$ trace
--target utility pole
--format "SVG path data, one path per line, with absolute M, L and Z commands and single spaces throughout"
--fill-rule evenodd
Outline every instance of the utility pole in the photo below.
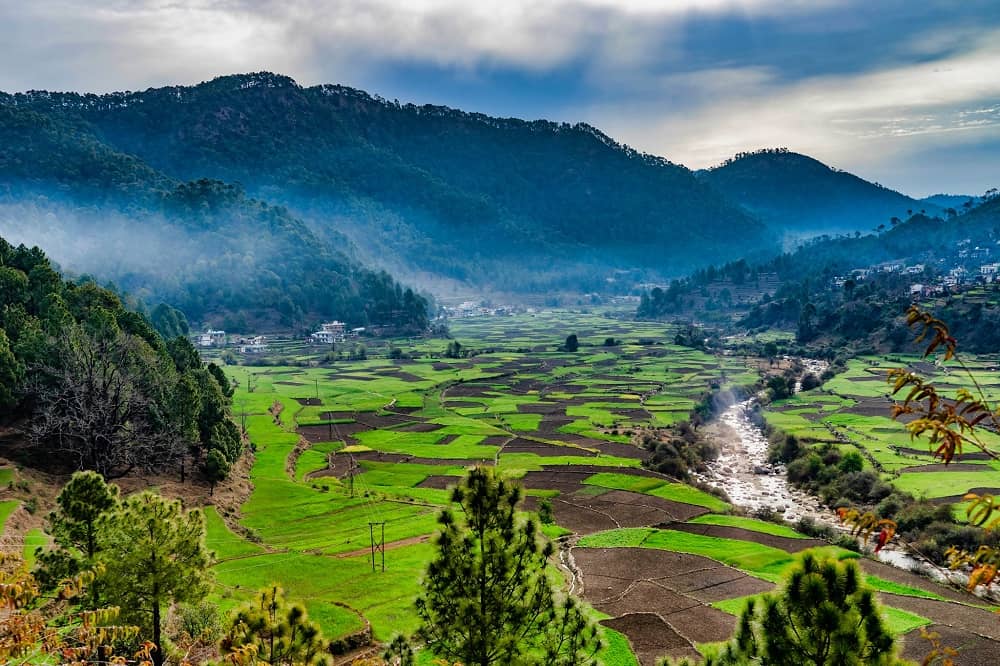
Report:
M 241 428 L 241 433 L 245 436 L 247 433 L 246 423 L 247 419 L 246 402 L 245 400 L 241 400 L 239 404 L 240 408 Z
M 355 495 L 354 490 L 354 477 L 355 461 L 352 454 L 349 454 L 349 465 L 348 476 L 350 496 L 353 499 Z
M 384 522 L 369 522 L 370 530 L 372 565 L 373 572 L 376 571 L 376 562 L 375 558 L 377 553 L 381 553 L 381 571 L 385 572 L 385 557 Z M 379 526 L 380 536 L 377 542 L 375 535 L 375 527 Z

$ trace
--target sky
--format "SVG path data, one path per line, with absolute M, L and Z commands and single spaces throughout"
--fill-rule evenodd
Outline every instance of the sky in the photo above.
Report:
M 102 92 L 195 83 L 225 74 L 266 70 L 291 76 L 301 84 L 340 83 L 404 102 L 439 104 L 496 115 L 591 123 L 620 141 L 695 169 L 711 166 L 740 151 L 783 146 L 917 197 L 939 192 L 977 194 L 1000 185 L 1000 0 L 187 0 L 0 0 L 0 90 L 11 92 L 36 89 Z

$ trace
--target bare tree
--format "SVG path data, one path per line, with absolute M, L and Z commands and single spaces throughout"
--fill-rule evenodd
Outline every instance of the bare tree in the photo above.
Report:
M 154 471 L 176 463 L 187 444 L 170 413 L 174 373 L 141 338 L 117 330 L 92 333 L 74 325 L 67 331 L 54 364 L 37 368 L 32 392 L 39 407 L 29 434 L 32 442 L 68 459 L 77 469 L 93 469 L 108 478 L 120 477 L 134 470 Z

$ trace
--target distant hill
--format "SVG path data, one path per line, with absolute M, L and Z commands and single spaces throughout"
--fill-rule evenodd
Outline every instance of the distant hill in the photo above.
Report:
M 700 177 L 731 199 L 762 219 L 776 232 L 786 236 L 801 237 L 826 233 L 868 232 L 883 224 L 889 227 L 891 218 L 905 219 L 924 210 L 929 216 L 939 212 L 939 207 L 931 202 L 922 202 L 849 173 L 834 169 L 810 157 L 783 149 L 773 149 L 738 155 L 721 166 L 699 172 Z
M 319 236 L 283 208 L 248 197 L 240 186 L 215 180 L 181 181 L 102 141 L 90 125 L 59 114 L 41 114 L 20 105 L 0 105 L 0 230 L 10 241 L 44 245 L 59 262 L 76 273 L 91 273 L 103 282 L 111 282 L 151 305 L 165 301 L 182 309 L 189 318 L 245 331 L 254 327 L 304 325 L 324 317 L 339 317 L 355 325 L 380 324 L 407 330 L 422 330 L 428 321 L 426 300 L 401 287 L 387 274 L 365 268 L 354 258 L 350 241 L 338 234 Z
M 1000 261 L 1000 196 L 990 196 L 963 215 L 945 217 L 917 214 L 880 234 L 819 236 L 778 257 L 757 264 L 741 261 L 709 267 L 643 295 L 636 315 L 642 318 L 678 318 L 734 326 L 738 329 L 797 328 L 801 342 L 819 338 L 836 354 L 853 344 L 856 350 L 905 349 L 912 336 L 900 319 L 912 300 L 910 286 L 946 287 L 946 278 L 960 268 L 970 282 L 978 278 L 983 265 Z M 932 299 L 923 298 L 935 315 L 948 322 L 966 350 L 994 353 L 1000 344 L 1000 311 L 995 306 L 1000 284 L 994 283 L 975 292 L 955 296 L 952 290 Z
M 918 200 L 923 204 L 934 206 L 943 210 L 953 208 L 957 213 L 961 214 L 982 202 L 982 197 L 970 195 L 942 194 L 935 194 Z
M 733 259 L 749 251 L 771 247 L 772 238 L 764 225 L 677 164 L 624 147 L 591 126 L 496 118 L 442 107 L 401 104 L 338 85 L 302 87 L 287 77 L 260 73 L 223 77 L 200 85 L 104 95 L 38 92 L 0 96 L 0 105 L 32 112 L 85 138 L 90 148 L 136 162 L 134 167 L 178 182 L 208 178 L 242 185 L 250 197 L 286 206 L 320 235 L 343 233 L 361 248 L 362 255 L 408 274 L 430 274 L 497 289 L 521 291 L 561 287 L 588 290 L 602 287 L 613 270 L 637 268 L 672 275 L 711 261 Z M 0 177 L 39 178 L 35 172 L 7 168 Z M 85 170 L 79 174 L 82 184 L 91 179 Z M 54 156 L 68 146 L 52 146 Z

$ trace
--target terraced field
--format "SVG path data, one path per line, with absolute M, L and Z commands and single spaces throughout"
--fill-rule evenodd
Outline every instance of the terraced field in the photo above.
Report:
M 746 597 L 768 591 L 805 548 L 819 548 L 840 558 L 848 555 L 782 527 L 726 514 L 730 507 L 719 499 L 641 468 L 645 452 L 630 443 L 635 428 L 678 420 L 711 384 L 749 383 L 757 377 L 738 360 L 671 345 L 672 329 L 662 325 L 635 325 L 595 315 L 560 313 L 456 322 L 452 331 L 464 347 L 484 352 L 467 358 L 444 359 L 445 341 L 396 342 L 412 360 L 372 359 L 319 367 L 226 368 L 241 387 L 234 401 L 257 450 L 252 472 L 253 492 L 238 514 L 208 513 L 209 544 L 217 553 L 218 602 L 232 608 L 260 587 L 276 581 L 308 606 L 329 637 L 343 637 L 369 628 L 379 641 L 416 628 L 412 605 L 432 549 L 436 515 L 448 501 L 448 489 L 472 464 L 494 464 L 526 487 L 525 510 L 535 510 L 543 497 L 551 502 L 554 521 L 543 530 L 563 546 L 552 564 L 604 625 L 604 664 L 652 664 L 659 655 L 695 655 L 703 645 L 727 639 L 735 628 L 735 616 Z M 943 619 L 953 602 L 925 590 L 919 578 L 898 580 L 872 570 L 897 632 L 912 636 L 916 627 Z M 371 552 L 372 523 L 380 536 L 384 522 L 385 570 Z M 580 336 L 581 348 L 575 354 L 554 351 L 570 331 Z M 932 615 L 919 603 L 949 604 Z M 607 337 L 616 337 L 621 344 L 602 346 Z
M 818 441 L 837 441 L 860 450 L 870 466 L 898 487 L 917 496 L 940 502 L 954 502 L 970 491 L 1000 492 L 1000 463 L 979 451 L 966 450 L 947 466 L 934 458 L 923 440 L 913 441 L 904 429 L 890 418 L 891 396 L 886 374 L 890 368 L 908 366 L 933 379 L 940 388 L 952 393 L 961 388 L 975 390 L 975 384 L 964 372 L 950 364 L 935 366 L 915 357 L 894 357 L 890 360 L 866 357 L 850 361 L 847 372 L 841 373 L 819 388 L 773 404 L 766 415 L 770 423 L 805 440 Z M 988 399 L 994 403 L 1000 397 L 1000 361 L 992 357 L 977 357 L 966 362 Z M 983 430 L 982 437 L 989 446 L 1000 448 L 1000 436 Z

